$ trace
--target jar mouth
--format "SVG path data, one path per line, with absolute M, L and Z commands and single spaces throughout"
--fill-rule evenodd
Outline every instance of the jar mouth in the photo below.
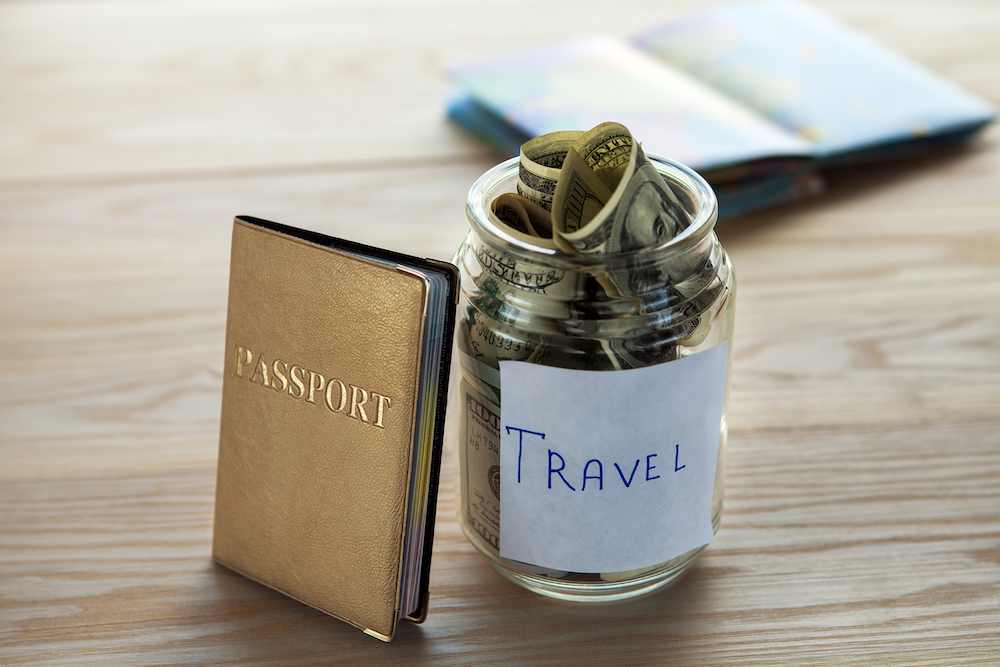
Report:
M 467 214 L 470 224 L 480 237 L 508 252 L 514 251 L 536 257 L 542 255 L 553 261 L 581 268 L 592 265 L 599 256 L 574 253 L 531 243 L 508 233 L 505 228 L 492 222 L 489 213 L 490 203 L 499 195 L 515 191 L 519 168 L 519 158 L 514 157 L 500 163 L 484 173 L 470 188 L 467 203 Z M 713 231 L 718 215 L 718 207 L 715 193 L 704 179 L 690 167 L 658 155 L 646 154 L 648 158 L 667 182 L 680 188 L 693 204 L 695 210 L 688 210 L 692 221 L 680 234 L 657 245 L 630 251 L 599 254 L 600 263 L 614 263 L 621 260 L 636 261 L 647 255 L 661 256 L 665 254 L 684 253 L 696 246 Z

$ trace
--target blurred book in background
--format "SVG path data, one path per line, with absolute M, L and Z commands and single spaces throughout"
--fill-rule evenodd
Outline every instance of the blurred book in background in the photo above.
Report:
M 822 190 L 821 168 L 912 156 L 960 144 L 996 117 L 989 104 L 815 9 L 793 0 L 721 4 L 688 14 L 638 35 L 631 43 L 598 37 L 505 54 L 453 67 L 448 71 L 460 90 L 448 103 L 448 117 L 496 150 L 513 156 L 529 138 L 557 130 L 586 129 L 611 119 L 626 125 L 647 151 L 681 161 L 701 172 L 718 192 L 721 216 L 727 217 L 806 196 Z

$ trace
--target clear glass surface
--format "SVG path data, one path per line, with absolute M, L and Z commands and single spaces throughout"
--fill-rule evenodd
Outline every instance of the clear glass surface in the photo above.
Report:
M 672 581 L 691 564 L 701 549 L 635 571 L 590 573 L 556 571 L 500 557 L 499 442 L 499 408 L 502 398 L 499 377 L 499 360 L 512 359 L 571 369 L 613 370 L 665 363 L 728 342 L 731 356 L 735 289 L 735 278 L 730 261 L 713 231 L 717 213 L 715 197 L 708 185 L 694 172 L 679 164 L 649 156 L 690 216 L 691 223 L 678 235 L 659 245 L 631 252 L 593 255 L 566 253 L 543 242 L 534 243 L 515 236 L 490 220 L 490 203 L 502 193 L 515 191 L 518 174 L 518 159 L 511 159 L 486 172 L 471 189 L 467 209 L 471 231 L 455 257 L 462 275 L 457 342 L 460 373 L 460 431 L 461 525 L 467 537 L 503 576 L 531 590 L 553 597 L 586 601 L 622 599 L 649 592 Z M 721 519 L 729 372 L 720 428 L 719 453 L 712 505 L 712 528 L 717 530 Z

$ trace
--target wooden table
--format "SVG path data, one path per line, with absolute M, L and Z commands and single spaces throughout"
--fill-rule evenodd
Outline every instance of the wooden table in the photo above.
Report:
M 62 665 L 381 664 L 1000 664 L 1000 132 L 991 128 L 965 152 L 833 175 L 826 195 L 719 226 L 740 278 L 724 523 L 717 539 L 674 587 L 632 602 L 597 605 L 559 602 L 528 593 L 498 576 L 465 540 L 457 525 L 455 442 L 447 443 L 431 584 L 431 614 L 423 626 L 404 625 L 390 646 L 211 563 L 210 548 L 231 217 L 251 214 L 420 255 L 449 258 L 467 230 L 462 206 L 470 184 L 498 159 L 444 121 L 445 64 L 580 34 L 627 35 L 692 3 L 622 0 L 605 9 L 576 2 L 234 1 L 8 0 L 0 9 L 0 664 Z M 994 103 L 1000 105 L 1000 6 L 993 0 L 820 1 L 829 12 Z

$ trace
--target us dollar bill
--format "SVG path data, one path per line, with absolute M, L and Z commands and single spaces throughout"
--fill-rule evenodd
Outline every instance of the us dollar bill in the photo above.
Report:
M 551 210 L 553 197 L 560 173 L 568 151 L 585 133 L 581 131 L 565 131 L 545 134 L 530 140 L 521 146 L 519 158 L 519 174 L 517 186 L 517 193 L 547 210 Z
M 627 172 L 632 149 L 636 144 L 629 130 L 620 123 L 601 123 L 584 134 L 573 146 L 595 172 L 611 190 L 615 189 Z
M 538 137 L 522 145 L 519 160 L 517 194 L 503 195 L 493 206 L 512 236 L 542 248 L 576 254 L 615 254 L 658 246 L 679 234 L 691 223 L 689 199 L 667 183 L 627 128 L 617 123 L 603 123 L 586 132 L 557 132 Z M 672 265 L 686 260 L 627 262 L 597 262 L 588 274 L 556 271 L 532 263 L 528 259 L 486 249 L 479 261 L 496 280 L 498 301 L 512 304 L 524 298 L 523 290 L 533 290 L 540 298 L 526 309 L 561 310 L 545 314 L 563 321 L 566 335 L 577 338 L 577 346 L 586 338 L 588 297 L 634 298 L 636 314 L 663 310 L 664 294 L 670 301 L 683 303 L 683 312 L 666 309 L 654 340 L 633 340 L 598 334 L 599 349 L 589 350 L 604 358 L 609 368 L 633 368 L 676 358 L 678 339 L 692 342 L 703 337 L 708 320 L 695 311 L 717 295 L 696 283 L 677 284 L 690 279 L 690 267 Z
M 565 171 L 558 184 L 553 203 L 553 237 L 557 246 L 567 252 L 602 252 L 606 237 L 601 237 L 601 245 L 595 245 L 591 248 L 575 244 L 573 235 L 577 234 L 607 206 L 614 194 L 614 187 L 609 187 L 596 171 L 589 167 L 584 158 L 575 148 L 571 148 L 564 163 Z M 588 230 L 587 234 L 593 240 L 597 238 L 594 230 Z
M 551 217 L 549 211 L 543 208 L 533 201 L 521 195 L 512 193 L 504 193 L 492 202 L 491 207 L 493 214 L 509 227 L 523 234 L 537 238 L 552 238 Z
M 500 537 L 500 415 L 499 402 L 489 395 L 483 393 L 480 388 L 463 377 L 459 387 L 463 405 L 460 414 L 461 428 L 466 446 L 460 448 L 460 473 L 464 478 L 464 502 L 461 509 L 467 532 L 471 530 L 470 538 L 482 549 L 489 551 L 495 557 L 499 557 Z
M 628 251 L 657 245 L 675 236 L 690 223 L 690 217 L 675 193 L 666 183 L 624 126 L 614 123 L 606 123 L 596 127 L 579 140 L 564 162 L 554 197 L 552 214 L 553 234 L 559 247 L 569 252 L 590 253 L 604 253 Z

